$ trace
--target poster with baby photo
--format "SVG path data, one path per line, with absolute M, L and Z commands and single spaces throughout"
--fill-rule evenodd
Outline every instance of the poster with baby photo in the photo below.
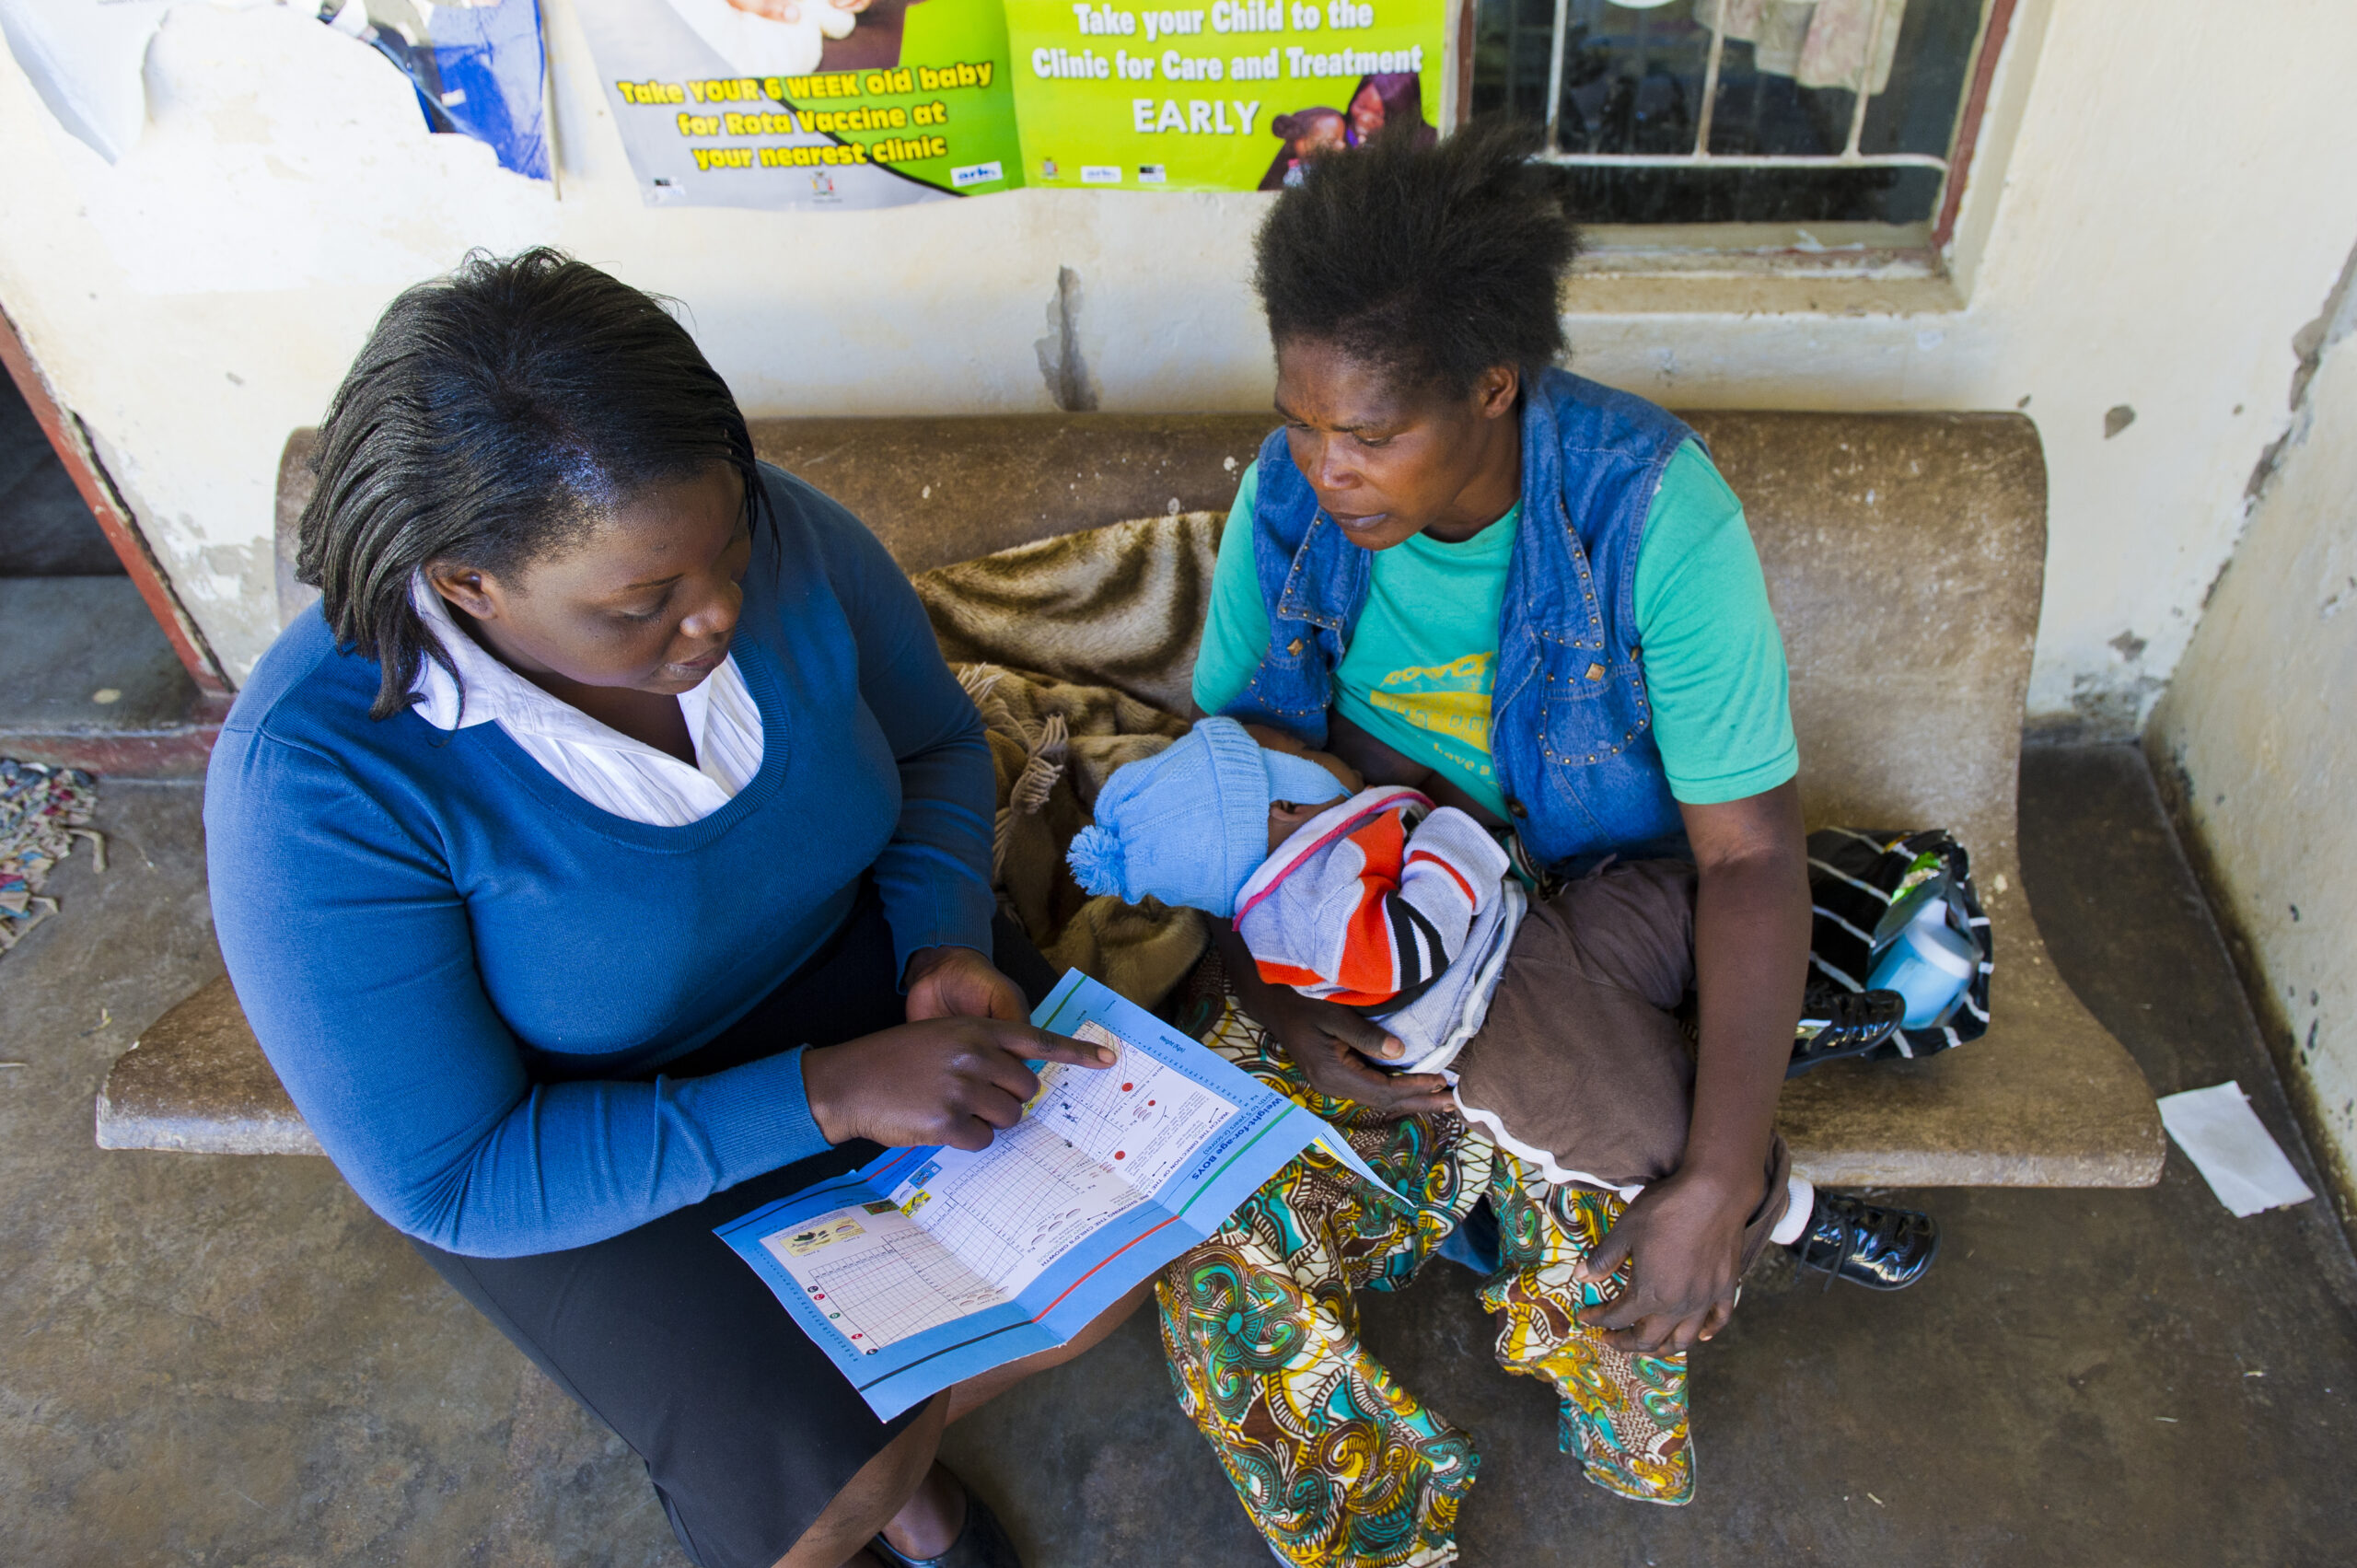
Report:
M 1356 147 L 1379 132 L 1434 140 L 1440 114 L 1448 0 L 1223 0 L 1189 9 L 1125 8 L 1118 0 L 1004 0 L 1014 62 L 1026 184 L 1178 191 L 1274 190 L 1301 180 L 1307 158 Z
M 875 208 L 1004 191 L 1022 184 L 1003 0 L 575 0 L 602 83 L 647 203 L 772 208 Z
M 1223 0 L 1187 9 L 1125 8 L 1115 0 L 575 0 L 601 76 L 647 202 L 784 208 L 888 206 L 1038 186 L 1166 191 L 1271 191 L 1299 180 L 1310 157 L 1359 146 L 1378 133 L 1435 138 L 1450 0 Z

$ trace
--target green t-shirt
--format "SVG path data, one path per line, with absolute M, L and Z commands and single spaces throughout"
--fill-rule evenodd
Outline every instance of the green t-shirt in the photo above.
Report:
M 1655 734 L 1673 796 L 1689 804 L 1714 804 L 1756 795 L 1790 780 L 1798 771 L 1783 648 L 1739 502 L 1699 446 L 1689 441 L 1672 457 L 1649 512 L 1636 566 L 1635 610 Z M 1420 534 L 1374 556 L 1370 597 L 1334 680 L 1336 711 L 1400 752 L 1436 769 L 1501 817 L 1504 804 L 1492 768 L 1489 733 L 1503 594 L 1520 505 L 1464 543 L 1443 544 Z M 1217 713 L 1240 693 L 1268 649 L 1269 623 L 1255 572 L 1249 522 L 1257 495 L 1257 463 L 1244 470 L 1215 566 L 1210 610 L 1193 679 L 1194 700 L 1205 713 Z

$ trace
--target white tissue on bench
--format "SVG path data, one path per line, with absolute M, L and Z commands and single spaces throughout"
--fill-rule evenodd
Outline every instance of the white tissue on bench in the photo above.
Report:
M 2314 1195 L 2251 1109 L 2237 1082 L 2230 1082 L 2161 1098 L 2157 1103 L 2165 1128 L 2193 1162 L 2220 1201 L 2237 1217 L 2309 1201 Z

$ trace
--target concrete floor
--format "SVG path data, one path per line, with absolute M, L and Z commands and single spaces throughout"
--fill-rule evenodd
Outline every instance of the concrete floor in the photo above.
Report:
M 90 1143 L 92 1098 L 108 1064 L 160 1010 L 218 970 L 206 914 L 195 786 L 108 783 L 101 800 L 115 864 L 99 877 L 79 854 L 52 880 L 65 911 L 0 962 L 0 1561 L 49 1565 L 679 1564 L 635 1463 L 452 1296 L 319 1160 L 100 1153 Z M 1701 1499 L 1680 1512 L 1624 1503 L 1586 1486 L 1555 1450 L 1550 1400 L 1490 1364 L 1469 1276 L 1444 1263 L 1403 1295 L 1368 1300 L 1367 1334 L 1411 1386 L 1478 1434 L 1485 1459 L 1462 1529 L 1469 1563 L 2284 1564 L 2347 1562 L 2357 1530 L 2348 1391 L 2357 1384 L 2357 1268 L 2323 1203 L 2234 1221 L 2174 1150 L 2162 1186 L 2147 1192 L 1941 1191 L 1904 1196 L 1940 1213 L 1948 1252 L 1923 1286 L 1890 1298 L 1767 1271 L 1751 1282 L 1736 1324 L 1700 1359 L 1694 1397 Z M 2165 1092 L 2237 1077 L 2305 1167 L 2244 1001 L 2132 749 L 2034 750 L 2025 764 L 2025 869 L 2048 941 L 2064 974 Z M 1268 1562 L 1201 1443 L 1175 1413 L 1147 1318 L 1078 1365 L 1033 1382 L 951 1434 L 949 1459 L 999 1506 L 1036 1568 L 1138 1563 L 1241 1567 Z
M 183 720 L 195 696 L 195 687 L 127 575 L 0 577 L 0 752 L 25 758 L 25 751 L 9 749 L 12 738 L 158 732 Z

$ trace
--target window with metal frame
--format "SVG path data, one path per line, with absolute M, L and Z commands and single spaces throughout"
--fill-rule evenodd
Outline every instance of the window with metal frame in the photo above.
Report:
M 2016 0 L 1474 0 L 1466 102 L 1475 116 L 1508 112 L 1546 125 L 1548 158 L 1577 168 L 1584 210 L 1592 225 L 1678 230 L 1680 242 L 1708 249 L 1885 251 L 1935 250 L 1948 241 L 1995 64 Z

